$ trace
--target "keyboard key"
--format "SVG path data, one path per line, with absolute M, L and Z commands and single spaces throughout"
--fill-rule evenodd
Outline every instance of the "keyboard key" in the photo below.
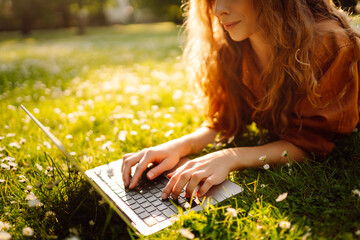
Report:
M 161 182 L 166 185 L 169 181 L 167 178 L 164 177 L 160 179 Z
M 132 197 L 128 195 L 123 195 L 125 196 L 120 196 L 120 198 L 124 201 L 126 201 L 130 199 L 134 199 Z
M 153 202 L 157 200 L 154 196 L 152 196 L 146 200 L 150 201 L 148 202 Z
M 138 208 L 141 206 L 137 203 L 135 203 L 131 205 L 131 207 L 133 210 Z
M 151 205 L 152 206 L 147 207 L 146 210 L 146 211 L 150 213 L 156 210 L 157 211 L 158 211 L 155 207 Z
M 144 202 L 141 206 L 146 209 L 150 206 L 151 206 L 151 203 L 148 202 Z
M 131 196 L 133 196 L 137 194 L 137 192 L 133 190 L 127 189 L 124 191 Z
M 167 185 L 163 183 L 159 183 L 157 186 L 157 188 L 160 188 L 162 189 Z
M 146 211 L 145 210 L 145 209 L 141 207 L 138 208 L 133 211 L 137 214 L 140 214 Z
M 143 197 L 148 198 L 154 195 L 149 192 L 148 192 L 144 194 Z M 160 194 L 161 196 L 161 193 Z
M 133 199 L 129 199 L 127 202 L 128 205 L 132 205 L 136 203 L 137 202 Z
M 191 208 L 191 206 L 189 202 L 185 202 L 180 205 L 183 209 L 187 209 Z
M 186 201 L 186 199 L 184 198 L 179 197 L 178 201 L 180 204 L 184 204 Z
M 176 213 L 178 212 L 177 206 L 176 208 L 174 205 L 170 205 L 172 206 L 167 207 Z
M 154 188 L 150 190 L 150 193 L 155 194 L 158 192 L 160 192 L 162 191 L 156 188 Z
M 145 211 L 146 212 L 144 212 L 140 214 L 139 215 L 140 218 L 143 219 L 144 219 L 150 216 L 150 214 L 149 213 Z
M 162 201 L 161 201 L 157 199 L 153 202 L 152 201 L 152 205 L 156 207 L 162 204 Z
M 142 198 L 142 195 L 138 193 L 132 196 L 135 200 L 141 199 L 139 198 Z
M 140 198 L 135 201 L 138 202 L 140 204 L 141 204 L 147 201 L 148 200 L 143 197 Z
M 160 204 L 162 205 L 157 206 L 157 208 L 159 211 L 163 211 L 163 210 L 168 208 L 169 207 L 164 204 Z
M 150 216 L 145 219 L 144 220 L 145 223 L 150 227 L 158 223 L 157 219 L 151 216 Z
M 161 222 L 167 219 L 166 216 L 161 214 L 162 215 L 159 215 L 155 216 L 155 219 L 159 222 Z
M 143 189 L 138 192 L 143 195 L 149 192 L 147 189 Z
M 122 189 L 120 188 L 114 191 L 117 195 L 122 194 L 123 196 L 127 193 Z
M 161 213 L 159 210 L 156 209 L 149 214 L 154 217 L 155 217 L 162 214 Z
M 171 209 L 168 208 L 166 209 L 162 212 L 165 216 L 169 218 L 173 215 L 175 215 L 175 211 L 174 213 Z
M 162 191 L 159 191 L 152 196 L 154 196 L 158 199 L 163 199 L 161 197 Z

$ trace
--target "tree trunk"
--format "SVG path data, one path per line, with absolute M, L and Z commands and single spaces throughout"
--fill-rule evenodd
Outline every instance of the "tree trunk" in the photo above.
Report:
M 31 15 L 29 11 L 25 10 L 24 10 L 21 15 L 21 34 L 24 36 L 30 35 L 32 30 L 32 24 L 33 20 Z
M 66 28 L 70 27 L 71 23 L 71 19 L 70 6 L 69 0 L 63 0 L 63 1 L 60 6 L 59 10 L 61 14 L 62 20 L 62 27 Z
M 83 2 L 82 0 L 78 0 L 78 2 L 79 10 L 77 14 L 78 26 L 78 34 L 80 35 L 84 35 L 86 33 L 87 17 L 87 12 L 84 8 L 83 10 Z

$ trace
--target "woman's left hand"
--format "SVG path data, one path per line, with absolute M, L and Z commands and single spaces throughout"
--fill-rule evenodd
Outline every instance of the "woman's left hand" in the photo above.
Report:
M 198 185 L 201 184 L 201 185 L 196 194 L 199 197 L 203 196 L 212 186 L 222 183 L 226 178 L 230 172 L 232 163 L 232 159 L 225 156 L 224 152 L 220 151 L 218 152 L 214 152 L 187 162 L 182 166 L 177 169 L 173 172 L 168 175 L 168 177 L 171 177 L 168 183 L 164 189 L 161 195 L 163 199 L 169 198 L 170 193 L 173 199 L 177 199 L 179 196 L 182 190 L 187 184 L 186 191 L 186 196 L 191 196 Z

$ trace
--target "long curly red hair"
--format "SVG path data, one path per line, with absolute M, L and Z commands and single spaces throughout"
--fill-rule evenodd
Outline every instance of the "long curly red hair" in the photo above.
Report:
M 206 101 L 205 115 L 209 126 L 218 130 L 224 138 L 242 133 L 251 121 L 255 120 L 260 128 L 267 128 L 278 135 L 286 133 L 290 113 L 294 111 L 301 100 L 307 97 L 312 104 L 318 104 L 320 99 L 317 90 L 317 82 L 311 64 L 311 52 L 315 39 L 315 22 L 325 19 L 333 19 L 339 22 L 345 30 L 352 41 L 359 42 L 359 34 L 350 25 L 345 13 L 335 7 L 332 0 L 253 0 L 254 6 L 263 10 L 258 19 L 261 30 L 272 46 L 270 60 L 261 75 L 266 91 L 264 96 L 260 101 L 254 102 L 242 96 L 249 96 L 241 80 L 241 67 L 243 42 L 235 42 L 228 36 L 215 16 L 212 5 L 214 1 L 206 0 L 190 0 L 185 3 L 186 15 L 185 29 L 187 34 L 187 40 L 184 52 L 184 56 L 192 78 L 196 80 L 203 91 Z M 359 63 L 360 50 L 356 49 L 355 57 L 352 68 L 352 74 L 359 74 L 356 67 Z M 248 111 L 250 106 L 254 111 Z

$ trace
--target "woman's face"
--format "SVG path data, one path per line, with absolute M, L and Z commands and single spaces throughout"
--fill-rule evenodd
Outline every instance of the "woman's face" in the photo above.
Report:
M 257 19 L 260 13 L 260 9 L 256 9 L 254 5 L 254 0 L 211 0 L 213 7 L 214 13 L 230 36 L 234 41 L 241 41 L 246 39 L 250 37 L 258 31 Z

